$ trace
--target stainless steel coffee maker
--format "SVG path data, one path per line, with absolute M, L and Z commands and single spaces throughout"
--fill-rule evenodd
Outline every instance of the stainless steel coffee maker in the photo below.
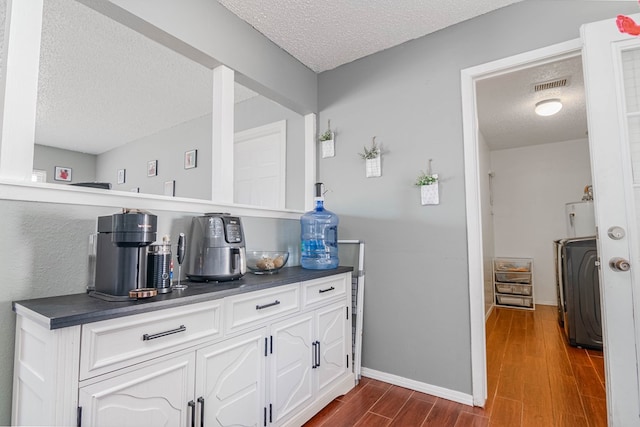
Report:
M 148 246 L 155 241 L 157 228 L 157 216 L 144 211 L 129 209 L 124 209 L 121 213 L 98 217 L 97 230 L 96 268 L 95 289 L 90 295 L 109 301 L 119 301 L 129 299 L 129 290 L 146 287 L 146 266 Z

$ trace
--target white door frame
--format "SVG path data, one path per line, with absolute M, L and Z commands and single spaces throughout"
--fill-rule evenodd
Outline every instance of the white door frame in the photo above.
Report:
M 482 222 L 480 202 L 480 185 L 478 147 L 478 124 L 477 119 L 475 81 L 485 78 L 495 76 L 581 54 L 582 42 L 579 38 L 561 43 L 461 70 L 461 91 L 462 95 L 465 183 L 467 230 L 469 292 L 470 298 L 472 385 L 473 402 L 475 406 L 484 406 L 487 396 L 486 353 L 484 302 L 484 284 L 482 238 Z

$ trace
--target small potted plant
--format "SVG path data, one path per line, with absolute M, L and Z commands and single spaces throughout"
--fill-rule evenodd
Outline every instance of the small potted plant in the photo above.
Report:
M 421 191 L 421 205 L 435 205 L 439 204 L 438 181 L 438 174 L 431 173 L 431 159 L 429 159 L 429 166 L 426 173 L 422 171 L 416 180 L 415 185 L 420 187 Z
M 365 160 L 366 172 L 366 177 L 377 177 L 381 176 L 381 149 L 377 145 L 375 139 L 375 135 L 372 140 L 371 148 L 363 147 L 363 152 L 359 154 L 361 158 Z
M 328 126 L 326 131 L 319 135 L 319 140 L 321 144 L 322 152 L 322 158 L 332 157 L 336 156 L 335 155 L 334 134 L 330 127 L 330 120 L 328 120 Z

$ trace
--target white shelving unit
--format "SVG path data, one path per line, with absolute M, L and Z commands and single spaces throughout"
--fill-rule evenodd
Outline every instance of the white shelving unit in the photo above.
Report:
M 494 258 L 493 267 L 494 293 L 494 301 L 496 306 L 526 309 L 532 310 L 535 308 L 534 297 L 534 285 L 532 273 L 533 269 L 533 259 L 529 258 Z

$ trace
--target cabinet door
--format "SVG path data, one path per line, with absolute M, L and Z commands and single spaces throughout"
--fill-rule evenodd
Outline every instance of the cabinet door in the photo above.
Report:
M 309 313 L 271 325 L 271 337 L 273 345 L 269 368 L 270 388 L 269 403 L 273 422 L 279 423 L 290 416 L 310 402 L 313 398 L 313 344 L 313 313 Z
M 185 426 L 191 418 L 188 403 L 193 398 L 195 371 L 195 355 L 191 352 L 170 359 L 147 363 L 143 368 L 97 382 L 79 389 L 79 404 L 82 408 L 82 425 L 95 427 L 106 426 L 130 427 Z
M 348 323 L 346 317 L 346 307 L 344 303 L 340 303 L 316 310 L 316 336 L 318 337 L 320 358 L 319 359 L 319 366 L 316 368 L 318 381 L 317 386 L 320 394 L 338 380 L 347 372 L 347 358 L 350 351 L 346 346 L 351 344 L 349 338 L 351 334 L 347 333 Z
M 264 426 L 265 415 L 264 411 L 265 395 L 265 352 L 267 348 L 265 327 L 222 342 L 204 348 L 197 351 L 196 396 L 200 403 L 199 410 L 204 406 L 204 425 L 209 427 L 216 426 Z

